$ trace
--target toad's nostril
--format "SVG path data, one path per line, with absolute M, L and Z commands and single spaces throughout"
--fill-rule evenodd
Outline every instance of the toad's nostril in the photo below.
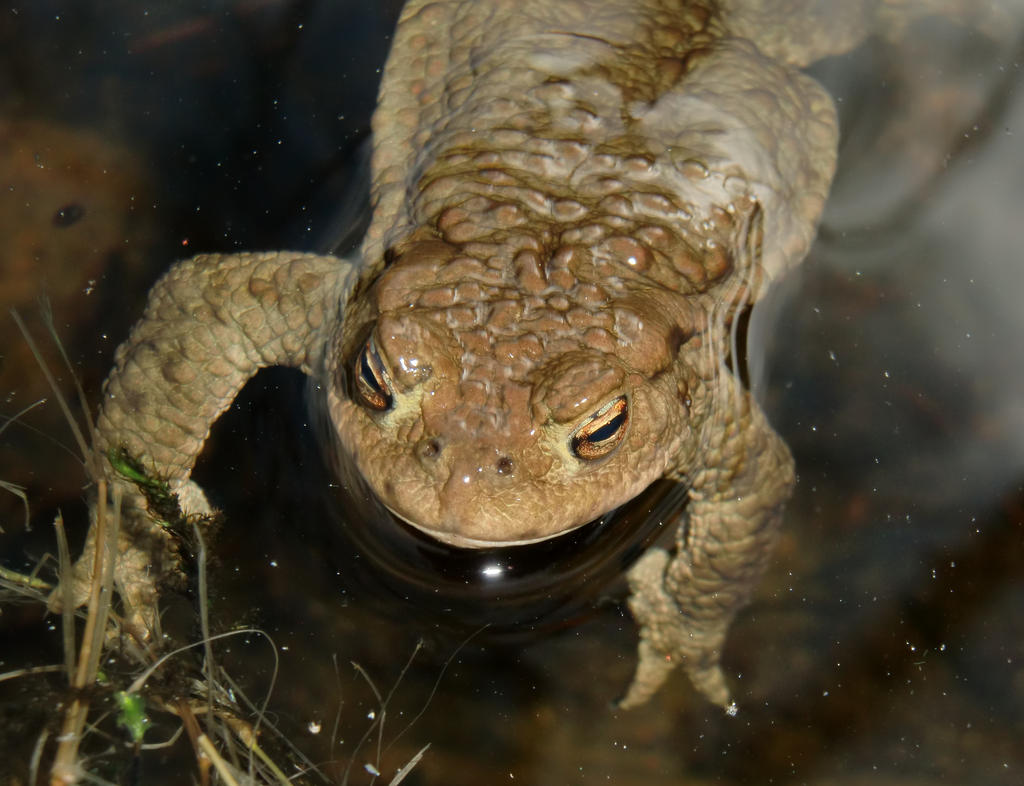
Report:
M 503 455 L 496 463 L 497 474 L 506 475 L 512 474 L 514 469 L 514 462 L 508 457 Z
M 436 438 L 430 438 L 422 441 L 420 448 L 420 453 L 423 458 L 431 459 L 435 459 L 440 455 L 442 448 L 441 442 Z

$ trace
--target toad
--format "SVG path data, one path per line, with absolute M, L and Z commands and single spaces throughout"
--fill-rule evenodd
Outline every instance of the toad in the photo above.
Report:
M 359 252 L 347 258 L 286 252 L 203 255 L 176 264 L 153 288 L 145 313 L 120 349 L 104 390 L 94 441 L 101 456 L 121 446 L 180 493 L 187 508 L 205 510 L 203 494 L 188 477 L 213 423 L 257 369 L 274 364 L 298 368 L 318 380 L 338 443 L 385 506 L 415 528 L 461 549 L 530 543 L 564 534 L 614 509 L 664 476 L 687 486 L 690 500 L 675 524 L 674 548 L 651 547 L 628 571 L 629 607 L 639 626 L 639 666 L 620 706 L 643 704 L 678 665 L 707 699 L 724 707 L 732 701 L 719 661 L 729 624 L 765 566 L 794 477 L 792 456 L 730 367 L 730 343 L 738 315 L 807 254 L 829 189 L 836 158 L 837 128 L 832 98 L 799 67 L 852 46 L 873 28 L 892 30 L 928 9 L 903 3 L 743 0 L 410 0 L 400 16 L 373 120 L 372 220 Z M 121 546 L 118 587 L 130 607 L 152 607 L 154 540 L 127 528 Z M 76 570 L 76 585 L 89 578 L 91 540 Z

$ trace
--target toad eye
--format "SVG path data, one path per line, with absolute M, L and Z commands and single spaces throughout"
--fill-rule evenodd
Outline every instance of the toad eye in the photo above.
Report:
M 393 401 L 393 390 L 389 376 L 371 337 L 365 344 L 356 361 L 354 371 L 355 389 L 362 404 L 375 411 L 384 411 L 391 408 Z
M 571 450 L 579 458 L 585 460 L 594 460 L 609 455 L 618 445 L 624 437 L 629 418 L 628 402 L 625 396 L 619 396 L 600 409 L 574 431 L 570 439 Z

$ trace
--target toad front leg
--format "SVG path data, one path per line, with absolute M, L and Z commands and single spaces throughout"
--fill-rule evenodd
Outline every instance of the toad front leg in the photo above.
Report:
M 359 272 L 355 263 L 334 257 L 285 252 L 200 256 L 177 263 L 152 289 L 145 314 L 116 353 L 115 366 L 106 382 L 93 445 L 100 458 L 97 469 L 125 491 L 125 523 L 120 536 L 116 581 L 120 595 L 143 627 L 155 622 L 156 581 L 173 568 L 174 559 L 164 555 L 168 539 L 159 526 L 149 520 L 139 494 L 108 467 L 109 451 L 124 448 L 152 476 L 166 481 L 189 513 L 208 513 L 204 495 L 188 478 L 214 421 L 229 406 L 242 386 L 262 367 L 277 365 L 296 367 L 309 374 L 320 374 L 331 338 L 339 328 L 342 308 Z M 95 525 L 70 579 L 75 605 L 85 601 L 92 577 Z M 59 590 L 51 597 L 51 608 L 60 608 L 62 595 Z
M 639 659 L 635 677 L 620 705 L 625 709 L 643 704 L 654 694 L 675 667 L 681 665 L 697 689 L 712 702 L 727 708 L 732 700 L 719 661 L 730 621 L 744 604 L 770 556 L 783 509 L 794 482 L 793 460 L 785 444 L 769 425 L 759 407 L 730 374 L 723 372 L 720 384 L 721 427 L 706 429 L 705 467 L 693 476 L 688 507 L 676 533 L 675 553 L 652 547 L 629 571 L 629 607 L 640 628 Z

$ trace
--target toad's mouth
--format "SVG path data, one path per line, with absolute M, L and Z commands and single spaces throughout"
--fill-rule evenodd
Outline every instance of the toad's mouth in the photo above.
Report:
M 457 548 L 474 549 L 480 549 L 522 546 L 538 543 L 555 538 L 584 526 L 588 522 L 554 533 L 531 538 L 511 539 L 487 539 L 468 537 L 454 532 L 433 529 L 422 525 L 404 516 L 393 508 L 385 504 L 388 511 L 398 519 L 413 529 L 430 537 L 440 542 Z
M 490 635 L 521 636 L 552 628 L 586 610 L 622 578 L 623 571 L 662 536 L 670 537 L 676 528 L 665 525 L 676 520 L 688 498 L 687 485 L 663 479 L 619 509 L 561 535 L 498 539 L 474 538 L 418 526 L 392 510 L 358 476 L 338 488 L 337 524 L 344 537 L 336 550 L 345 556 L 348 581 L 364 583 L 376 597 L 397 599 L 396 613 L 406 619 L 411 601 L 421 613 L 435 612 L 438 626 L 467 626 L 466 631 L 485 625 Z

